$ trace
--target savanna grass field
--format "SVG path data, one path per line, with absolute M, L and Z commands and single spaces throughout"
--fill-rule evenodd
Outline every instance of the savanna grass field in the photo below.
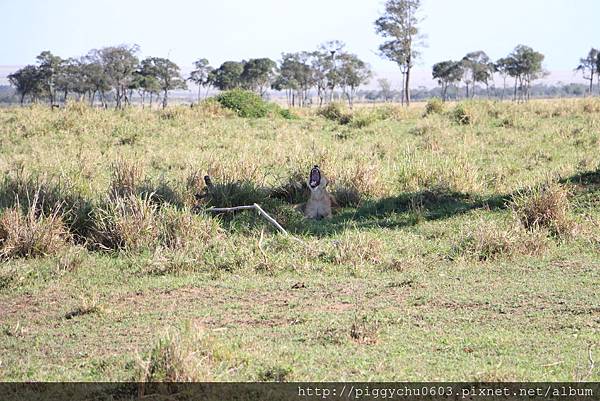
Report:
M 243 118 L 210 99 L 192 108 L 182 105 L 159 110 L 137 107 L 106 111 L 75 102 L 56 110 L 43 105 L 0 110 L 0 381 L 355 381 L 359 380 L 600 381 L 600 339 L 600 100 L 593 99 L 517 102 L 476 101 L 453 103 L 432 101 L 403 108 L 398 105 L 357 105 L 352 112 L 340 106 L 283 111 L 274 106 L 265 118 Z M 340 206 L 330 220 L 308 221 L 293 206 L 307 200 L 306 177 L 313 165 L 318 164 Z M 253 210 L 217 214 L 206 209 L 257 203 L 288 231 L 286 237 Z M 209 197 L 195 196 L 205 192 L 203 177 L 208 174 L 216 187 Z

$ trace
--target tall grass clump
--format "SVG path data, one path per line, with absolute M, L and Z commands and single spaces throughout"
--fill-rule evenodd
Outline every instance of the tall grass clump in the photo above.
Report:
M 143 172 L 139 164 L 127 161 L 127 160 L 122 159 L 115 162 L 111 165 L 111 175 L 109 192 L 109 196 L 113 199 L 127 197 L 136 194 L 142 183 L 144 176 Z
M 240 89 L 235 89 L 223 92 L 216 97 L 216 99 L 222 106 L 235 112 L 238 116 L 248 118 L 257 118 L 266 117 L 269 111 L 269 105 L 260 96 L 253 92 Z
M 71 183 L 66 180 L 55 177 L 42 176 L 42 177 L 24 173 L 20 171 L 15 174 L 7 174 L 0 186 L 0 208 L 20 208 L 23 214 L 29 214 L 29 209 L 34 208 L 37 214 L 51 215 L 58 214 L 65 226 L 77 242 L 81 241 L 86 236 L 90 226 L 89 214 L 92 207 L 92 202 L 81 194 L 79 190 Z M 26 205 L 22 200 L 28 200 Z
M 442 100 L 438 98 L 435 97 L 428 100 L 425 107 L 425 111 L 424 115 L 427 116 L 433 114 L 442 114 L 444 111 L 444 104 Z
M 345 105 L 339 102 L 331 102 L 324 107 L 318 110 L 317 114 L 322 117 L 328 120 L 336 122 L 343 125 L 350 123 L 352 119 L 352 114 L 346 109 Z
M 14 207 L 4 210 L 0 216 L 0 259 L 25 258 L 43 256 L 55 254 L 66 246 L 71 237 L 63 221 L 61 211 L 57 206 L 50 213 L 45 213 L 37 207 L 38 203 L 38 195 L 36 195 L 24 212 L 19 202 Z
M 518 255 L 540 255 L 547 247 L 547 234 L 542 230 L 528 231 L 518 225 L 511 224 L 508 226 L 491 221 L 486 221 L 482 219 L 474 225 L 476 226 L 470 226 L 466 229 L 467 233 L 462 235 L 460 242 L 452 249 L 451 254 L 453 258 L 458 257 L 463 257 L 480 261 L 488 261 L 497 260 L 503 258 L 511 258 Z
M 569 193 L 567 189 L 558 183 L 550 183 L 518 193 L 513 199 L 510 206 L 515 215 L 524 227 L 530 230 L 534 230 L 540 228 L 547 228 L 553 235 L 560 236 L 567 236 L 571 234 L 574 228 L 574 222 L 571 216 L 570 211 Z
M 205 334 L 197 329 L 192 329 L 189 325 L 183 331 L 169 331 L 164 337 L 159 339 L 146 360 L 141 361 L 139 368 L 139 378 L 141 382 L 186 382 L 211 380 L 212 353 L 207 343 Z
M 232 368 L 239 368 L 247 362 L 234 353 L 235 348 L 220 342 L 200 328 L 188 323 L 180 330 L 169 330 L 154 346 L 147 357 L 139 362 L 139 380 L 143 383 L 151 382 L 179 382 L 208 381 L 218 379 L 220 374 Z M 141 389 L 143 394 L 146 386 L 142 384 Z M 148 383 L 149 388 L 152 384 Z
M 463 103 L 460 103 L 454 107 L 451 112 L 451 116 L 454 121 L 459 124 L 464 125 L 471 125 L 474 121 L 474 114 L 472 108 Z

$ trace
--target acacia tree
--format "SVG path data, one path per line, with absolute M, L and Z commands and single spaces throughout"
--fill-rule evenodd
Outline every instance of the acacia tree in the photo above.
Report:
M 188 81 L 195 83 L 198 87 L 198 92 L 197 101 L 200 102 L 201 92 L 202 88 L 207 88 L 207 91 L 210 86 L 210 77 L 211 73 L 214 69 L 209 65 L 209 61 L 205 58 L 201 58 L 194 62 L 195 69 L 191 71 Z
M 391 84 L 389 80 L 385 78 L 379 78 L 377 81 L 378 85 L 380 89 L 380 93 L 384 100 L 386 102 L 391 99 L 392 99 L 393 95 L 392 89 L 391 88 Z
M 344 94 L 346 95 L 350 109 L 352 108 L 356 91 L 361 85 L 367 83 L 373 75 L 369 65 L 363 61 L 359 59 L 357 55 L 348 53 L 344 53 L 339 56 L 340 65 L 337 69 L 341 86 Z
M 317 90 L 317 96 L 319 99 L 319 108 L 323 105 L 325 99 L 326 91 L 329 86 L 328 79 L 329 73 L 333 68 L 333 55 L 325 51 L 319 50 L 310 53 L 311 66 L 314 84 Z
M 589 80 L 589 95 L 592 96 L 593 86 L 593 82 L 595 75 L 598 75 L 600 81 L 600 76 L 598 68 L 600 64 L 600 52 L 596 48 L 591 48 L 586 57 L 580 59 L 580 64 L 576 67 L 575 71 L 581 72 L 584 79 Z
M 10 84 L 14 86 L 17 92 L 20 96 L 20 104 L 23 105 L 25 96 L 30 96 L 32 101 L 35 101 L 38 97 L 42 95 L 43 91 L 42 81 L 38 67 L 32 65 L 28 65 L 7 76 Z
M 154 57 L 150 57 L 143 60 L 141 64 L 143 69 L 147 70 L 147 75 L 152 76 L 155 78 L 163 94 L 163 98 L 162 105 L 163 109 L 167 107 L 168 99 L 168 93 L 170 90 L 181 89 L 186 89 L 187 87 L 183 79 L 180 74 L 180 68 L 173 62 L 166 58 Z
M 341 76 L 338 67 L 338 61 L 342 55 L 346 54 L 344 50 L 345 46 L 344 42 L 337 40 L 331 40 L 333 41 L 328 41 L 320 45 L 318 51 L 324 59 L 323 62 L 323 67 L 325 67 L 325 83 L 326 87 L 329 91 L 329 102 L 333 101 L 333 99 L 335 88 L 341 85 Z M 325 61 L 326 57 L 330 60 Z
M 97 94 L 99 95 L 102 107 L 106 108 L 107 106 L 106 95 L 111 89 L 110 79 L 106 73 L 100 51 L 98 50 L 91 50 L 83 59 L 83 65 L 82 70 L 84 75 L 89 97 L 90 105 L 93 106 Z
M 241 79 L 241 75 L 243 71 L 244 66 L 243 62 L 230 61 L 226 61 L 218 68 L 214 72 L 213 76 L 213 80 L 214 86 L 220 90 L 228 90 L 240 87 L 242 82 Z
M 511 69 L 511 65 L 513 61 L 510 57 L 505 57 L 497 60 L 494 65 L 494 71 L 499 73 L 503 80 L 503 87 L 501 95 L 501 100 L 505 100 L 504 99 L 506 88 L 506 81 Z
M 240 77 L 243 86 L 258 93 L 258 94 L 263 97 L 269 87 L 270 87 L 276 76 L 276 72 L 277 66 L 276 62 L 268 58 L 259 58 L 255 59 L 251 59 L 244 63 L 242 73 Z
M 311 65 L 309 64 L 311 53 L 307 52 L 299 52 L 297 53 L 286 53 L 282 54 L 282 59 L 279 70 L 279 75 L 273 83 L 272 88 L 276 90 L 285 90 L 286 94 L 286 98 L 289 106 L 304 106 L 308 104 L 308 95 L 310 88 L 314 86 L 315 82 Z
M 489 80 L 491 77 L 493 70 L 493 65 L 487 55 L 484 51 L 479 50 L 467 54 L 462 60 L 464 67 L 464 79 L 466 86 L 466 97 L 469 98 L 469 83 L 473 84 L 472 85 L 471 97 L 474 97 L 475 93 L 475 83 L 480 82 L 486 86 L 486 91 L 489 97 Z
M 131 46 L 121 45 L 120 46 L 106 47 L 99 50 L 98 53 L 102 66 L 108 82 L 116 93 L 116 108 L 121 108 L 124 102 L 126 105 L 129 101 L 127 95 L 127 89 L 132 81 L 139 62 L 136 54 L 139 50 L 139 46 L 135 45 Z
M 401 70 L 403 83 L 403 92 L 402 103 L 406 102 L 407 107 L 410 103 L 410 73 L 416 59 L 420 55 L 416 48 L 423 45 L 423 37 L 419 33 L 418 26 L 419 20 L 416 15 L 420 7 L 420 0 L 387 0 L 385 6 L 385 10 L 383 15 L 375 21 L 376 32 L 388 40 L 379 47 L 380 56 L 397 63 Z
M 447 60 L 434 64 L 432 71 L 432 77 L 438 80 L 438 84 L 441 86 L 442 92 L 442 99 L 444 102 L 447 98 L 447 90 L 450 85 L 456 82 L 460 81 L 463 75 L 463 63 L 457 61 Z
M 53 55 L 50 51 L 44 51 L 36 57 L 38 64 L 38 68 L 43 89 L 49 99 L 51 107 L 56 103 L 56 82 L 63 66 L 64 61 L 58 56 Z
M 515 87 L 514 100 L 517 100 L 517 86 L 519 90 L 520 100 L 529 100 L 531 83 L 534 80 L 542 77 L 546 74 L 542 67 L 542 63 L 544 59 L 544 55 L 532 49 L 531 47 L 523 45 L 518 45 L 509 56 L 511 60 L 510 63 L 509 74 L 515 78 Z

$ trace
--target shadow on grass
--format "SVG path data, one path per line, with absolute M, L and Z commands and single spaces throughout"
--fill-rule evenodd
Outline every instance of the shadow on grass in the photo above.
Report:
M 489 197 L 481 197 L 471 194 L 458 192 L 445 188 L 438 187 L 422 191 L 402 194 L 398 196 L 368 201 L 356 209 L 343 209 L 330 219 L 317 222 L 311 221 L 306 221 L 300 226 L 296 226 L 290 229 L 295 233 L 322 236 L 334 235 L 350 227 L 355 228 L 399 228 L 417 225 L 421 222 L 445 219 L 477 209 L 485 208 L 492 210 L 505 209 L 507 204 L 511 199 L 511 195 L 496 195 Z
M 578 189 L 585 191 L 595 191 L 600 189 L 600 169 L 592 171 L 587 171 L 579 173 L 561 180 L 559 181 L 564 184 L 569 184 L 573 185 Z

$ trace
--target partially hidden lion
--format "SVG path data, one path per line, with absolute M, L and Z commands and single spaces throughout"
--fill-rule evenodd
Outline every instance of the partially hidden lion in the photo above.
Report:
M 332 208 L 338 207 L 334 197 L 328 193 L 327 188 L 328 181 L 321 173 L 319 168 L 316 164 L 311 170 L 307 181 L 307 185 L 310 191 L 310 197 L 306 203 L 299 205 L 299 210 L 303 213 L 306 218 L 319 220 L 322 219 L 331 218 L 332 214 Z

